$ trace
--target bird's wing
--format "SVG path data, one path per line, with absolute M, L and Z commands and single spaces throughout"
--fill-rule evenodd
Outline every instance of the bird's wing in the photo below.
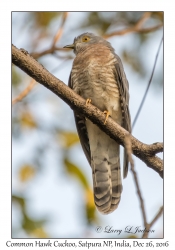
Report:
M 124 70 L 121 60 L 118 56 L 118 55 L 115 54 L 117 61 L 115 64 L 115 68 L 114 73 L 119 90 L 121 103 L 122 113 L 123 118 L 122 127 L 126 129 L 130 134 L 131 132 L 131 122 L 129 110 L 129 86 Z M 128 159 L 126 150 L 124 150 L 124 158 L 123 173 L 124 179 L 127 175 L 128 171 Z
M 91 165 L 91 157 L 89 141 L 87 130 L 85 122 L 85 116 L 80 114 L 75 111 L 74 110 L 74 115 L 76 126 L 80 140 L 83 150 L 90 165 Z M 71 73 L 70 73 L 68 85 L 72 90 L 73 88 L 71 78 Z

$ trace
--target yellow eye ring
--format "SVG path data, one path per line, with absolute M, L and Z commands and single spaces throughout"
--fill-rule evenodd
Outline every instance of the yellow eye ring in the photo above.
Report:
M 82 38 L 82 42 L 87 42 L 91 39 L 89 37 L 85 36 Z

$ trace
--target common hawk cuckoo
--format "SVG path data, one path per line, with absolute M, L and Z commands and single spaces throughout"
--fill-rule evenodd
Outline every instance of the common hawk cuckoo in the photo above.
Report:
M 102 38 L 91 33 L 85 33 L 74 39 L 74 43 L 63 48 L 72 48 L 76 56 L 73 62 L 72 70 L 69 79 L 69 87 L 85 99 L 92 102 L 93 105 L 111 116 L 113 120 L 119 124 L 128 131 L 131 132 L 131 126 L 129 108 L 129 86 L 123 67 L 121 60 L 114 50 L 110 43 Z M 80 113 L 74 111 L 74 115 L 77 129 L 82 147 L 89 163 L 92 169 L 93 180 L 94 198 L 95 204 L 97 208 L 101 213 L 106 214 L 110 213 L 116 209 L 120 201 L 122 186 L 120 166 L 120 148 L 119 144 L 102 131 L 94 124 Z M 128 169 L 128 160 L 126 150 L 124 150 L 124 160 L 123 173 L 124 179 L 127 175 Z

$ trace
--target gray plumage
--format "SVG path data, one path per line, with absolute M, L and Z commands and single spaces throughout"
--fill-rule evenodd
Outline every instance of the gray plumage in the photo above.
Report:
M 74 49 L 76 56 L 74 60 L 72 70 L 69 79 L 69 87 L 85 99 L 91 99 L 92 104 L 97 107 L 102 111 L 108 111 L 113 120 L 122 126 L 131 133 L 131 130 L 129 108 L 129 87 L 120 58 L 115 53 L 110 43 L 102 38 L 91 33 L 85 33 L 74 39 L 74 44 L 65 46 L 65 47 Z M 75 111 L 74 113 L 77 130 L 79 135 L 81 144 L 88 161 L 92 168 L 94 196 L 94 200 L 97 208 L 101 213 L 106 214 L 110 213 L 116 209 L 120 201 L 122 188 L 120 165 L 120 146 L 112 139 L 102 131 L 94 124 L 83 116 Z M 128 161 L 126 152 L 124 149 L 124 164 L 123 168 L 124 178 L 127 176 L 128 168 Z

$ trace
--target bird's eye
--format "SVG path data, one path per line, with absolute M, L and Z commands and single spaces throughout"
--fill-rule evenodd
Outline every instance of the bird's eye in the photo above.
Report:
M 84 42 L 87 42 L 91 39 L 89 37 L 85 36 L 82 38 L 83 43 Z

